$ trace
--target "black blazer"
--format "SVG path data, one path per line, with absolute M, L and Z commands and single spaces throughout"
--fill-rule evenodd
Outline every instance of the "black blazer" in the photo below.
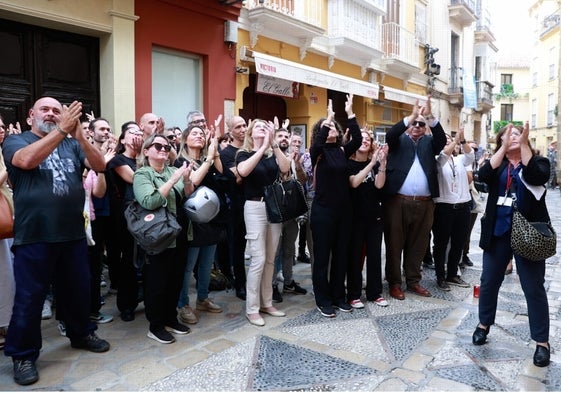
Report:
M 432 135 L 426 135 L 419 139 L 417 145 L 405 132 L 407 128 L 402 120 L 395 124 L 386 135 L 386 139 L 389 149 L 386 170 L 386 181 L 383 189 L 385 194 L 390 195 L 396 194 L 403 184 L 414 161 L 416 152 L 422 167 L 428 181 L 430 191 L 433 198 L 439 196 L 439 192 L 436 161 L 435 157 L 441 152 L 446 143 L 446 136 L 442 127 L 438 121 L 435 127 L 431 127 Z
M 497 210 L 497 203 L 498 197 L 504 195 L 505 190 L 499 190 L 499 181 L 500 175 L 506 168 L 509 161 L 505 158 L 498 168 L 493 169 L 488 159 L 479 169 L 479 181 L 486 183 L 489 188 L 489 192 L 485 212 L 481 220 L 481 234 L 479 246 L 484 250 L 488 250 L 490 248 L 495 225 Z M 546 191 L 540 200 L 536 200 L 532 193 L 519 180 L 516 193 L 518 210 L 531 222 L 549 222 L 550 220 L 545 201 Z M 539 156 L 533 156 L 529 161 L 527 166 L 523 167 L 523 178 L 528 184 L 538 186 L 543 185 L 548 182 L 550 174 L 550 164 L 547 158 Z

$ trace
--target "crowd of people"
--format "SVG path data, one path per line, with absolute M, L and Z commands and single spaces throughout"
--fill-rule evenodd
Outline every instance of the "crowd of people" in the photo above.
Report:
M 283 302 L 282 293 L 305 295 L 308 291 L 293 278 L 292 269 L 296 261 L 310 263 L 315 302 L 320 315 L 330 318 L 365 307 L 364 301 L 387 308 L 382 279 L 388 281 L 388 295 L 400 301 L 406 298 L 405 290 L 425 298 L 433 295 L 421 285 L 422 266 L 431 242 L 438 290 L 449 291 L 451 286 L 470 287 L 462 278 L 462 268 L 469 264 L 469 237 L 478 212 L 473 199 L 474 168 L 480 181 L 489 184 L 489 197 L 482 226 L 481 246 L 484 250 L 479 319 L 472 344 L 483 345 L 495 317 L 497 296 L 509 260 L 514 257 L 527 300 L 532 338 L 537 342 L 534 365 L 549 365 L 549 322 L 547 297 L 544 287 L 545 261 L 530 262 L 512 252 L 510 245 L 511 207 L 507 199 L 517 196 L 520 210 L 547 218 L 543 192 L 538 198 L 526 190 L 525 181 L 540 186 L 550 181 L 549 159 L 536 155 L 528 141 L 528 127 L 507 126 L 498 133 L 495 153 L 476 158 L 477 143 L 465 141 L 463 129 L 448 135 L 431 109 L 430 96 L 388 131 L 384 144 L 378 144 L 368 127 L 361 128 L 353 111 L 353 94 L 348 94 L 345 101 L 346 128 L 337 123 L 330 99 L 325 117 L 313 124 L 310 148 L 302 151 L 302 136 L 288 132 L 289 121 L 254 119 L 248 124 L 241 116 L 230 117 L 221 128 L 222 115 L 209 125 L 202 111 L 190 111 L 184 131 L 177 127 L 166 128 L 163 118 L 150 112 L 123 124 L 118 138 L 107 120 L 89 113 L 85 122 L 80 101 L 67 106 L 48 96 L 37 100 L 28 113 L 29 132 L 10 125 L 10 136 L 3 140 L 0 170 L 1 191 L 13 202 L 14 239 L 0 239 L 0 335 L 5 336 L 4 353 L 13 359 L 14 381 L 22 386 L 34 383 L 40 378 L 35 364 L 41 348 L 41 318 L 48 318 L 53 303 L 60 328 L 72 347 L 97 352 L 108 352 L 111 344 L 96 335 L 97 324 L 110 323 L 114 316 L 102 313 L 103 297 L 100 292 L 103 265 L 108 269 L 109 292 L 114 294 L 122 322 L 134 321 L 139 303 L 144 302 L 149 338 L 166 345 L 175 342 L 174 334 L 188 334 L 205 312 L 221 313 L 224 309 L 208 295 L 212 269 L 219 269 L 233 285 L 237 297 L 246 303 L 245 315 L 250 325 L 265 326 L 266 318 L 287 316 L 273 304 Z M 144 209 L 153 210 L 163 207 L 176 217 L 182 229 L 175 241 L 161 253 L 148 252 L 139 247 L 126 227 L 125 209 L 135 199 Z M 279 223 L 268 222 L 264 188 L 280 179 L 296 178 L 304 187 L 310 210 L 305 215 Z M 207 221 L 194 220 L 186 212 L 185 201 L 204 186 L 219 200 L 219 212 Z M 189 297 L 193 277 L 196 281 L 196 301 Z M 385 272 L 382 257 L 382 240 L 386 249 Z M 0 116 L 0 129 L 7 129 Z

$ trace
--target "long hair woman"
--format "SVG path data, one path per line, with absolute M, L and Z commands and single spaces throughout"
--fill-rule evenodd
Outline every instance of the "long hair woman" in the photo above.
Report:
M 321 119 L 314 125 L 310 153 L 315 172 L 315 193 L 310 216 L 313 241 L 314 264 L 312 270 L 312 278 L 316 304 L 319 311 L 324 317 L 335 317 L 333 306 L 344 312 L 352 312 L 352 307 L 346 302 L 345 279 L 347 267 L 348 247 L 352 222 L 352 211 L 347 168 L 347 161 L 359 148 L 362 142 L 361 131 L 352 108 L 353 94 L 348 94 L 345 106 L 351 138 L 347 143 L 342 144 L 342 131 L 336 127 L 331 100 L 328 105 L 328 115 L 326 119 Z
M 481 220 L 481 230 L 480 247 L 484 250 L 479 302 L 479 323 L 473 334 L 472 341 L 474 345 L 484 345 L 491 327 L 495 322 L 498 294 L 505 275 L 505 270 L 513 253 L 511 245 L 511 236 L 513 204 L 516 203 L 518 210 L 531 222 L 550 221 L 545 201 L 546 190 L 545 185 L 549 179 L 550 164 L 548 159 L 535 154 L 528 141 L 529 125 L 527 121 L 524 127 L 509 125 L 502 128 L 497 135 L 495 153 L 479 168 L 479 180 L 488 184 L 489 191 L 485 214 Z M 534 366 L 546 367 L 550 361 L 549 331 L 550 321 L 547 294 L 544 286 L 545 278 L 545 261 L 531 261 L 514 253 L 516 268 L 527 303 L 529 324 L 531 337 L 537 344 L 533 359 Z
M 236 156 L 236 166 L 239 176 L 243 178 L 242 184 L 246 201 L 244 207 L 244 219 L 247 231 L 246 238 L 251 261 L 247 274 L 246 294 L 246 316 L 250 323 L 257 326 L 264 326 L 265 322 L 260 312 L 277 317 L 282 317 L 286 314 L 272 306 L 272 281 L 276 252 L 282 229 L 282 223 L 270 223 L 267 219 L 264 197 L 264 187 L 275 182 L 279 175 L 286 174 L 290 171 L 290 160 L 279 148 L 278 144 L 274 142 L 274 123 L 255 118 L 251 123 L 245 135 L 244 143 Z
M 197 293 L 196 310 L 214 313 L 221 313 L 223 309 L 209 297 L 209 283 L 217 246 L 222 237 L 226 237 L 226 229 L 225 208 L 221 208 L 223 213 L 208 223 L 199 224 L 191 222 L 193 239 L 188 243 L 185 272 L 178 303 L 179 317 L 183 322 L 191 324 L 197 323 L 198 319 L 190 305 L 189 292 L 190 283 L 194 268 L 197 266 Z M 206 186 L 213 190 L 219 197 L 225 207 L 225 196 L 216 179 L 223 169 L 218 150 L 217 136 L 211 138 L 207 149 L 205 130 L 198 125 L 194 124 L 186 129 L 182 135 L 181 145 L 179 155 L 175 166 L 188 162 L 194 167 L 190 179 L 195 187 Z

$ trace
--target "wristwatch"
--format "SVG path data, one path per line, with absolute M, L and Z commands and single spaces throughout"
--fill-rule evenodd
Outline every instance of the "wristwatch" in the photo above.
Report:
M 279 147 L 278 143 L 274 143 L 273 145 L 272 143 L 272 148 L 274 149 Z
M 212 166 L 214 164 L 214 160 L 212 159 L 210 160 L 206 160 L 202 163 L 209 163 L 209 166 Z

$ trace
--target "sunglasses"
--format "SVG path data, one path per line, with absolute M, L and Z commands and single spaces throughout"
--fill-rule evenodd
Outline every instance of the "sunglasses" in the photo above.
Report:
M 173 134 L 169 134 L 171 135 L 167 135 L 166 138 L 169 140 L 173 140 L 177 138 L 177 136 Z
M 159 153 L 163 148 L 166 152 L 170 152 L 171 148 L 173 148 L 169 145 L 165 145 L 160 143 L 153 143 L 147 148 L 154 147 Z
M 413 127 L 417 126 L 422 128 L 426 126 L 426 123 L 421 121 L 414 121 L 412 124 Z

